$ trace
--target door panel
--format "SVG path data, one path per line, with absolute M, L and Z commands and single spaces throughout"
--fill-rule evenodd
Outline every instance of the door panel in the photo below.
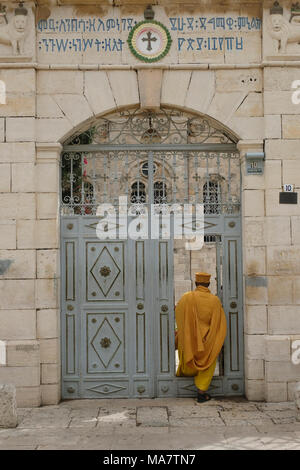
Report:
M 114 312 L 112 313 L 106 312 L 104 313 L 86 313 L 86 345 L 87 351 L 86 374 L 112 373 L 113 372 L 122 373 L 126 372 L 125 350 L 126 352 L 125 334 L 126 312 Z
M 115 301 L 123 301 L 125 298 L 125 284 L 124 261 L 124 244 L 121 242 L 117 243 L 109 242 L 101 242 L 86 242 L 86 299 L 88 302 Z
M 243 328 L 242 323 L 243 319 L 242 306 L 242 290 L 241 243 L 240 236 L 232 236 L 228 237 L 216 235 L 216 269 L 217 293 L 222 302 L 226 316 L 227 322 L 227 334 L 223 348 L 219 357 L 219 371 L 218 376 L 214 376 L 208 392 L 213 396 L 232 395 L 243 395 L 244 391 L 243 370 Z M 193 396 L 196 391 L 193 379 L 183 378 L 177 378 L 177 396 Z M 238 227 L 235 232 L 238 233 Z

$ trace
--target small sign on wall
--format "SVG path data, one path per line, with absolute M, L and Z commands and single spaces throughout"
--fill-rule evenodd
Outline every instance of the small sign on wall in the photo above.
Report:
M 294 185 L 290 184 L 284 184 L 283 187 L 283 192 L 294 192 Z
M 279 195 L 279 203 L 282 204 L 297 204 L 298 202 L 298 193 L 294 192 L 294 185 L 292 184 L 284 184 L 282 188 L 283 190 Z
M 246 162 L 246 174 L 250 175 L 251 174 L 262 175 L 264 172 L 264 152 L 259 152 L 255 153 L 247 153 L 245 154 Z

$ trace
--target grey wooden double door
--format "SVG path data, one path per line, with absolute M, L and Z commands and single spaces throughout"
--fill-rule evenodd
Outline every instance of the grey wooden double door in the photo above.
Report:
M 208 244 L 212 241 L 216 250 L 215 261 L 216 290 L 222 301 L 227 318 L 228 333 L 219 362 L 218 371 L 211 384 L 212 395 L 243 395 L 243 316 L 240 205 L 240 165 L 234 149 L 210 152 L 202 149 L 190 151 L 187 145 L 181 152 L 159 147 L 153 152 L 139 146 L 126 152 L 116 147 L 106 150 L 100 145 L 96 146 L 73 145 L 66 149 L 62 157 L 61 280 L 62 398 L 95 398 L 193 396 L 196 390 L 192 378 L 175 378 L 174 326 L 174 240 L 170 239 L 99 239 L 96 234 L 97 223 L 96 208 L 101 201 L 117 204 L 118 194 L 124 194 L 142 210 L 143 205 L 163 204 L 199 202 L 204 205 L 204 226 Z M 194 278 L 191 269 L 184 279 Z M 198 270 L 203 270 L 200 262 Z
M 172 388 L 168 382 L 174 378 L 174 348 L 172 342 L 174 335 L 174 321 L 172 275 L 172 243 L 167 240 L 100 240 L 96 237 L 95 230 L 97 219 L 92 217 L 68 217 L 62 219 L 63 242 L 62 251 L 63 266 L 62 279 L 62 326 L 63 348 L 63 398 L 94 397 L 152 397 L 172 393 Z
M 63 398 L 194 396 L 195 388 L 192 378 L 175 378 L 173 275 L 173 240 L 99 240 L 95 235 L 97 219 L 91 216 L 79 217 L 68 216 L 61 219 L 62 229 L 62 356 Z M 228 333 L 219 362 L 219 374 L 213 378 L 210 390 L 213 395 L 243 395 L 243 336 L 241 270 L 241 247 L 239 217 L 209 217 L 210 230 L 221 234 L 215 235 L 217 291 L 222 301 L 227 318 Z

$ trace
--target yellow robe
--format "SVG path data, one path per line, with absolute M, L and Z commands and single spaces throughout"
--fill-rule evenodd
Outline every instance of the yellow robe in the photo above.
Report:
M 226 317 L 220 301 L 217 297 L 210 293 L 209 289 L 203 286 L 198 286 L 195 291 L 188 292 L 182 296 L 176 307 L 175 311 L 178 334 L 178 344 L 179 364 L 176 375 L 179 376 L 195 376 L 195 385 L 202 390 L 207 390 L 212 379 L 215 368 L 218 355 L 220 352 L 226 336 Z

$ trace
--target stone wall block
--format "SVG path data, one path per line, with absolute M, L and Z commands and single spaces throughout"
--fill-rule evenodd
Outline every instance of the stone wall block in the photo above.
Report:
M 270 362 L 273 361 L 289 361 L 291 357 L 290 350 L 290 337 L 286 335 L 276 335 L 272 336 L 268 335 L 270 336 L 265 336 L 265 360 Z
M 268 308 L 268 328 L 269 334 L 273 334 L 276 335 L 280 334 L 284 335 L 295 334 L 300 334 L 300 306 L 295 305 L 291 305 L 275 306 L 270 305 Z
M 60 366 L 57 364 L 42 364 L 41 373 L 41 383 L 44 384 L 58 384 L 60 377 Z
M 73 94 L 56 94 L 54 97 L 55 102 L 56 102 L 68 120 L 69 120 L 73 127 L 75 127 L 93 116 L 93 113 L 85 96 Z
M 264 208 L 264 191 L 262 190 L 246 190 L 243 192 L 244 210 L 244 215 L 245 217 L 252 216 L 264 216 L 265 209 Z
M 251 401 L 264 401 L 265 397 L 265 381 L 263 380 L 250 380 L 246 378 L 245 383 L 245 394 L 247 399 Z
M 289 246 L 291 243 L 291 222 L 289 216 L 281 217 L 280 216 L 276 217 L 270 217 L 266 217 L 265 222 L 265 232 L 266 242 L 267 246 L 278 245 L 282 245 Z
M 268 326 L 267 323 L 267 307 L 264 305 L 246 305 L 245 310 L 246 310 L 245 317 L 245 332 L 248 334 L 266 334 Z
M 263 380 L 264 378 L 264 361 L 261 359 L 246 359 L 245 362 L 245 372 L 247 379 L 252 380 L 252 379 L 259 380 Z
M 212 71 L 193 71 L 192 74 L 191 79 L 187 93 L 185 104 L 186 107 L 206 114 L 209 106 L 213 98 L 215 91 L 215 73 Z
M 14 366 L 12 367 L 0 367 L 0 383 L 10 383 L 18 387 L 31 387 L 40 385 L 40 366 L 26 366 L 28 367 L 20 366 Z
M 192 71 L 182 71 L 165 71 L 163 75 L 162 87 L 161 92 L 161 102 L 164 104 L 170 105 L 174 104 L 174 99 L 177 105 L 184 106 L 187 94 L 188 88 L 190 84 L 191 77 Z
M 48 308 L 52 309 L 58 307 L 58 279 L 36 279 L 36 308 L 41 309 Z
M 36 255 L 34 250 L 0 250 L 0 279 L 30 279 L 36 277 Z
M 266 362 L 266 376 L 267 382 L 284 382 L 287 389 L 287 381 L 295 381 L 299 379 L 299 365 L 295 365 L 290 361 L 272 361 L 270 362 Z
M 41 309 L 37 311 L 37 337 L 41 339 L 51 339 L 59 337 L 59 310 L 55 309 Z
M 245 337 L 245 355 L 246 359 L 264 359 L 264 335 L 252 335 L 246 334 Z
M 117 106 L 125 106 L 137 104 L 140 102 L 138 91 L 137 73 L 134 71 L 125 71 L 127 72 L 119 71 L 109 71 L 107 73 L 110 85 L 114 96 L 114 100 Z M 119 84 L 122 83 L 122 86 Z
M 265 397 L 267 402 L 286 402 L 288 397 L 287 394 L 287 383 L 285 382 L 267 382 L 265 386 Z
M 3 193 L 10 192 L 11 190 L 11 165 L 9 164 L 5 164 L 1 163 L 0 166 L 0 193 L 5 192 Z
M 300 115 L 283 115 L 282 118 L 282 135 L 283 139 L 295 139 L 299 138 L 300 134 Z M 297 107 L 294 104 L 295 108 Z
M 265 115 L 264 119 L 265 131 L 265 138 L 270 138 L 274 139 L 276 138 L 280 139 L 281 137 L 282 132 L 281 127 L 282 129 L 281 120 L 281 115 Z
M 35 340 L 27 341 L 7 341 L 7 366 L 25 366 L 23 367 L 33 366 L 40 367 L 40 353 L 39 342 Z
M 42 384 L 41 387 L 41 403 L 43 406 L 48 405 L 55 405 L 59 403 L 61 398 L 60 384 L 45 384 L 47 385 Z
M 22 310 L 22 305 L 19 310 L 9 310 L 1 309 L 0 311 L 1 339 L 8 340 L 32 340 L 36 338 L 36 311 L 33 309 Z
M 9 116 L 6 120 L 6 142 L 34 142 L 36 134 L 35 131 L 35 118 L 31 117 L 21 117 L 9 118 Z
M 59 250 L 38 250 L 36 254 L 37 254 L 37 278 L 55 278 L 59 277 Z
M 55 364 L 59 363 L 59 339 L 55 338 L 53 339 L 41 339 L 40 342 L 40 356 L 41 364 Z
M 32 278 L 32 280 L 0 280 L 0 309 L 12 310 L 19 309 L 31 309 L 35 308 L 35 282 Z
M 34 142 L 11 142 L 9 143 L 0 143 L 0 147 L 1 163 L 23 163 L 27 162 L 30 163 L 34 163 L 35 159 L 35 146 Z
M 95 115 L 114 109 L 116 105 L 113 94 L 106 72 L 100 71 L 85 71 L 84 89 L 84 93 L 87 100 L 89 104 Z
M 54 218 L 49 220 L 38 220 L 34 221 L 26 220 L 21 220 L 17 222 L 17 240 L 18 248 L 29 249 L 27 248 L 44 249 L 57 248 L 59 242 L 58 238 L 59 238 L 57 221 Z
M 267 247 L 267 273 L 271 275 L 289 275 L 287 276 L 296 275 L 300 275 L 300 246 L 297 245 L 293 246 L 289 246 L 279 245 L 277 246 L 271 246 Z
M 296 160 L 299 158 L 299 154 L 300 138 L 299 140 L 300 133 L 295 139 L 288 140 L 286 139 L 278 139 L 266 140 L 265 147 L 266 159 L 284 159 L 288 157 L 289 160 L 294 159 L 292 160 Z
M 53 95 L 62 93 L 67 94 L 82 94 L 83 90 L 83 71 L 60 70 L 46 71 L 39 70 L 37 74 L 37 94 L 48 94 Z

